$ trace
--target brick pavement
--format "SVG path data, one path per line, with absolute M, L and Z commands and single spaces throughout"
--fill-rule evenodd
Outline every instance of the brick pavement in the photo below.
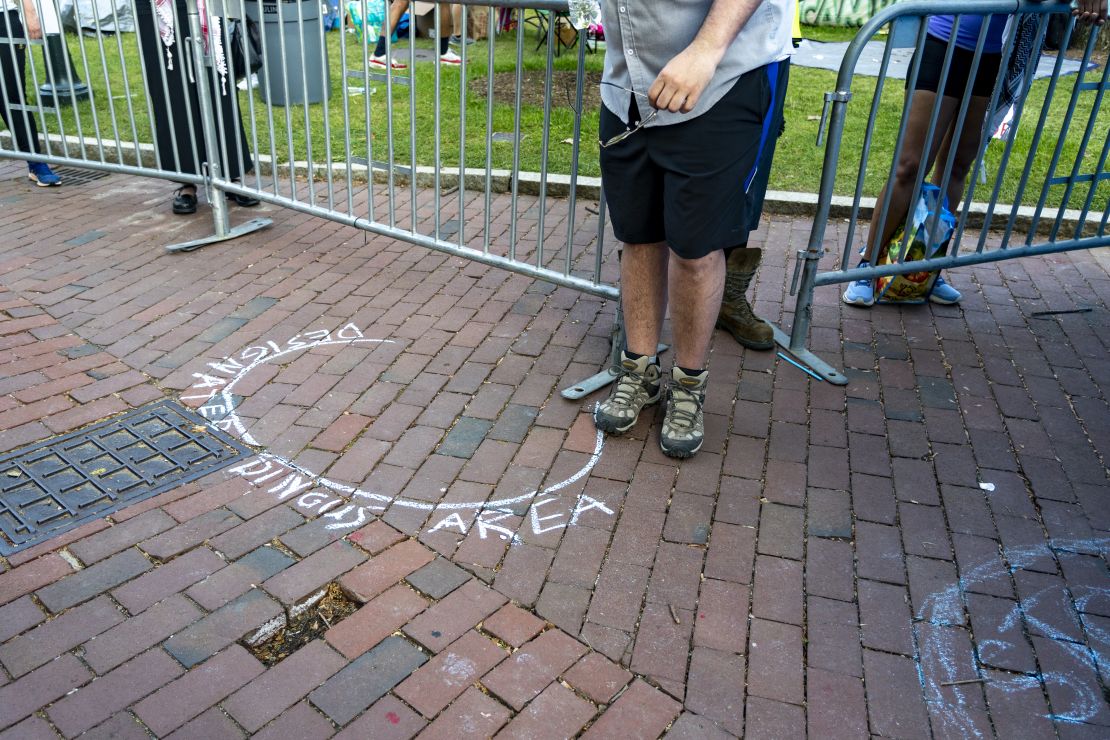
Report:
M 848 388 L 818 384 L 766 353 L 744 352 L 720 334 L 714 344 L 706 448 L 680 465 L 657 450 L 658 414 L 596 452 L 588 405 L 561 400 L 557 388 L 604 363 L 613 307 L 600 300 L 273 208 L 271 230 L 189 255 L 165 255 L 159 244 L 205 233 L 211 221 L 168 216 L 169 184 L 116 177 L 45 193 L 27 185 L 20 162 L 0 164 L 0 447 L 8 451 L 163 397 L 181 399 L 255 445 L 257 456 L 0 561 L 0 737 L 482 737 L 804 737 L 1095 737 L 1110 734 L 1110 599 L 1108 513 L 1110 278 L 1102 255 L 1079 253 L 958 270 L 949 279 L 966 294 L 961 307 L 845 308 L 830 288 L 817 293 L 811 345 L 848 369 Z M 267 666 L 249 649 L 298 617 L 332 583 L 358 608 L 280 661 Z M 776 216 L 759 235 L 770 248 L 755 293 L 760 314 L 783 317 L 790 256 L 809 234 L 806 220 Z M 504 226 L 509 199 L 501 198 L 495 221 Z

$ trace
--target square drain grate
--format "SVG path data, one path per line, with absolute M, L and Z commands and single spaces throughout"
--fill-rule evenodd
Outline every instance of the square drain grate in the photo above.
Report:
M 66 166 L 54 167 L 54 172 L 62 178 L 63 185 L 68 186 L 83 184 L 108 177 L 110 173 L 106 171 L 85 169 Z
M 198 478 L 252 454 L 250 450 L 228 436 L 206 425 L 204 419 L 174 402 L 163 400 L 76 432 L 19 449 L 0 457 L 0 555 L 9 555 L 85 523 Z

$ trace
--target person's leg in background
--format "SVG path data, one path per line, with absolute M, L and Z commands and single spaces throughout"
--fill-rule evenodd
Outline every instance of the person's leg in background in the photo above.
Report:
M 917 90 L 912 95 L 912 101 L 908 115 L 905 136 L 893 179 L 887 183 L 876 202 L 872 227 L 869 232 L 865 259 L 873 262 L 881 246 L 887 244 L 898 229 L 903 226 L 913 193 L 923 169 L 928 172 L 935 161 L 946 132 L 951 126 L 959 101 L 949 97 L 938 97 L 936 93 L 924 90 Z M 940 112 L 930 151 L 923 158 L 923 150 L 934 107 L 940 105 Z M 876 222 L 882 215 L 885 203 L 887 217 L 882 224 Z
M 954 120 L 945 135 L 935 161 L 931 182 L 939 188 L 944 185 L 945 173 L 955 137 L 955 154 L 945 190 L 945 198 L 952 213 L 957 213 L 964 195 L 967 179 L 977 158 L 982 139 L 983 125 L 988 113 L 990 98 L 974 94 L 970 99 L 962 130 L 956 133 Z M 939 274 L 929 295 L 931 302 L 946 305 L 958 303 L 963 295 Z M 958 115 L 958 108 L 962 101 L 955 100 Z M 946 96 L 945 100 L 954 100 Z
M 748 246 L 746 238 L 743 243 L 725 250 L 726 270 L 724 293 L 716 326 L 730 333 L 738 343 L 750 349 L 767 350 L 774 348 L 773 330 L 770 324 L 755 314 L 746 296 L 762 258 L 762 249 Z M 773 108 L 770 112 L 768 135 L 763 147 L 757 171 L 747 192 L 750 232 L 758 229 L 777 142 L 784 130 L 785 124 L 783 109 L 789 80 L 789 58 L 777 63 Z
M 911 199 L 919 178 L 932 167 L 947 130 L 951 125 L 960 101 L 929 90 L 919 89 L 906 93 L 911 99 L 905 122 L 905 136 L 892 179 L 885 184 L 876 201 L 861 265 L 873 264 L 882 246 L 888 243 L 906 219 Z M 874 304 L 874 289 L 870 279 L 851 282 L 843 295 L 844 302 L 852 305 L 869 306 Z M 935 105 L 940 107 L 936 128 L 929 152 L 923 151 Z M 885 208 L 887 217 L 881 222 Z
M 958 136 L 952 168 L 945 192 L 949 206 L 949 210 L 956 213 L 962 201 L 968 176 L 978 156 L 979 148 L 982 141 L 983 123 L 986 118 L 990 101 L 989 97 L 972 96 L 969 103 L 964 125 Z M 946 134 L 936 158 L 936 163 L 931 180 L 939 189 L 943 184 L 944 172 L 951 150 L 954 122 Z
M 396 57 L 391 60 L 387 61 L 386 56 L 386 33 L 391 36 L 404 14 L 409 8 L 408 0 L 394 0 L 390 5 L 388 17 L 388 26 L 379 37 L 376 47 L 370 61 L 371 66 L 382 67 L 390 66 L 394 69 L 406 69 L 407 65 Z M 439 3 L 440 27 L 438 42 L 438 51 L 441 64 L 459 65 L 461 61 L 457 54 L 449 49 L 449 40 L 452 28 L 452 17 L 450 5 L 445 3 Z M 415 22 L 410 17 L 410 27 L 415 29 Z
M 409 4 L 407 0 L 393 0 L 389 7 L 387 25 L 380 34 L 374 51 L 369 62 L 371 66 L 382 67 L 391 67 L 398 70 L 407 69 L 407 64 L 395 57 L 388 61 L 386 57 L 386 36 L 391 37 L 402 17 L 408 9 Z
M 454 31 L 450 37 L 450 43 L 457 46 L 461 44 L 464 40 L 467 45 L 475 43 L 475 39 L 469 36 L 469 31 L 465 26 L 462 20 L 463 3 L 454 3 L 451 7 L 452 26 Z M 473 13 L 478 8 L 471 6 L 467 11 L 469 16 L 473 19 Z
M 12 133 L 17 150 L 27 153 L 41 153 L 36 123 L 33 114 L 29 111 L 15 109 L 25 104 L 24 91 L 26 64 L 26 47 L 22 44 L 0 43 L 0 66 L 2 90 L 4 94 L 4 102 L 0 109 L 4 122 Z M 25 30 L 17 10 L 12 9 L 0 14 L 0 38 L 25 38 Z M 41 187 L 60 185 L 61 180 L 46 163 L 28 161 L 28 178 Z
M 444 3 L 439 3 L 440 26 L 438 43 L 439 45 L 440 63 L 457 66 L 461 63 L 461 59 L 457 53 L 450 49 L 450 40 L 453 28 L 459 28 L 459 22 L 455 20 L 455 9 L 459 9 L 459 14 L 461 18 L 461 6 Z

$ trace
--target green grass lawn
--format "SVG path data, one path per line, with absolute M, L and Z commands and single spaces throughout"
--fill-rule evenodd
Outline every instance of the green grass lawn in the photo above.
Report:
M 258 93 L 239 93 L 249 140 L 257 134 L 260 154 L 274 152 L 279 161 L 307 159 L 310 141 L 313 162 L 330 161 L 344 161 L 348 136 L 352 157 L 387 159 L 389 109 L 385 82 L 347 78 L 348 87 L 374 89 L 372 94 L 354 92 L 346 97 L 349 113 L 344 110 L 344 70 L 363 73 L 364 49 L 354 35 L 331 31 L 326 35 L 331 71 L 329 103 L 268 108 Z M 67 37 L 78 73 L 94 90 L 96 126 L 91 102 L 86 101 L 46 119 L 49 131 L 77 134 L 77 117 L 86 138 L 152 141 L 133 34 L 96 38 Z M 419 166 L 435 162 L 437 122 L 440 160 L 444 167 L 458 167 L 460 154 L 460 70 L 442 66 L 439 83 L 440 114 L 436 121 L 434 64 L 418 61 L 415 65 L 415 116 L 410 115 L 410 88 L 394 85 L 392 110 L 394 157 L 397 164 L 408 165 L 413 147 Z M 778 147 L 770 188 L 816 193 L 825 152 L 815 144 L 825 92 L 835 87 L 835 73 L 795 66 L 786 104 L 787 130 Z M 492 106 L 492 131 L 510 135 L 517 127 L 514 101 L 495 94 L 491 103 L 484 87 L 490 67 L 486 41 L 467 47 L 466 133 L 465 166 L 484 167 L 488 161 L 493 168 L 510 169 L 513 165 L 512 142 L 487 142 L 487 104 Z M 529 29 L 523 37 L 523 62 L 518 68 L 516 32 L 497 37 L 492 67 L 498 87 L 512 89 L 518 69 L 531 91 L 521 106 L 519 125 L 521 133 L 520 169 L 532 172 L 541 170 L 544 111 L 542 106 L 546 47 L 536 50 L 537 36 Z M 840 194 L 853 194 L 876 79 L 862 76 L 855 79 L 835 189 Z M 876 196 L 888 172 L 902 110 L 903 83 L 892 79 L 885 85 L 863 194 Z M 547 164 L 548 173 L 570 173 L 575 114 L 565 80 L 553 89 Z M 1021 201 L 1036 204 L 1052 158 L 1074 78 L 1067 78 L 1052 101 L 1048 126 L 1033 159 L 1031 181 Z M 1034 85 L 999 199 L 1011 203 L 1032 144 L 1033 130 L 1048 83 L 1040 81 Z M 580 175 L 598 176 L 596 93 L 594 89 L 581 121 Z M 1082 131 L 1091 116 L 1095 93 L 1081 95 L 1072 127 L 1062 149 L 1057 174 L 1069 172 L 1078 152 Z M 1110 116 L 1098 116 L 1081 171 L 1094 172 L 1110 129 Z M 577 65 L 577 49 L 554 58 L 554 70 L 571 76 Z M 822 41 L 851 39 L 853 29 L 806 29 Z M 988 171 L 995 172 L 1004 146 L 998 141 L 988 150 Z M 586 72 L 600 75 L 603 53 L 586 54 Z M 1094 202 L 1100 212 L 1110 198 L 1110 182 L 1103 182 Z M 1068 205 L 1080 208 L 1089 193 L 1086 185 L 1073 192 Z M 987 199 L 994 184 L 978 185 L 975 199 Z M 409 41 L 396 43 L 394 52 L 408 58 Z M 1062 198 L 1062 187 L 1055 187 L 1048 200 L 1055 206 Z M 415 47 L 430 51 L 433 42 L 421 38 Z M 277 135 L 271 141 L 268 124 L 271 110 Z M 128 98 L 136 115 L 133 128 L 129 121 Z M 112 96 L 105 95 L 105 77 L 111 82 Z M 131 94 L 124 87 L 124 66 Z

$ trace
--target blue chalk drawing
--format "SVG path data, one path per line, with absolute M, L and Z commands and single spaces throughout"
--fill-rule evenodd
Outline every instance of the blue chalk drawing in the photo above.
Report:
M 961 676 L 959 658 L 952 646 L 939 639 L 925 638 L 919 646 L 917 666 L 926 701 L 950 734 L 968 737 L 985 737 L 973 717 L 969 695 L 961 684 L 970 678 L 965 671 Z M 1043 685 L 1051 684 L 1065 688 L 1071 695 L 1062 702 L 1058 691 L 1053 697 L 1053 712 L 1045 716 L 1051 721 L 1070 724 L 1088 723 L 1108 707 L 1101 692 L 1073 673 L 1045 672 L 1034 675 L 1011 673 L 1000 679 L 996 677 L 1004 672 L 998 670 L 990 681 L 991 690 L 1009 693 L 1043 689 Z M 1020 630 L 1023 619 L 1028 628 L 1053 641 L 1079 664 L 1090 665 L 1093 674 L 1099 662 L 1108 662 L 1108 658 L 1030 613 L 1048 594 L 1057 595 L 1054 589 L 1045 589 L 1017 602 L 1001 620 L 998 631 Z M 928 596 L 915 616 L 918 620 L 937 625 L 953 625 L 952 615 L 961 614 L 963 609 L 962 591 L 968 586 L 998 575 L 998 561 L 992 561 L 973 568 L 961 577 L 960 582 Z M 1011 573 L 1025 568 L 1044 556 L 1044 546 L 1005 551 Z M 1053 550 L 1073 552 L 1105 551 L 1110 542 L 1110 537 L 1090 540 L 1055 542 Z M 976 643 L 975 667 L 978 679 L 991 654 L 1009 646 L 999 640 L 984 640 Z M 1110 644 L 1110 632 L 1086 620 L 1076 620 L 1091 643 Z M 1110 584 L 1103 586 L 1086 586 L 1093 591 L 1072 602 L 1080 612 L 1090 599 L 1110 597 Z

